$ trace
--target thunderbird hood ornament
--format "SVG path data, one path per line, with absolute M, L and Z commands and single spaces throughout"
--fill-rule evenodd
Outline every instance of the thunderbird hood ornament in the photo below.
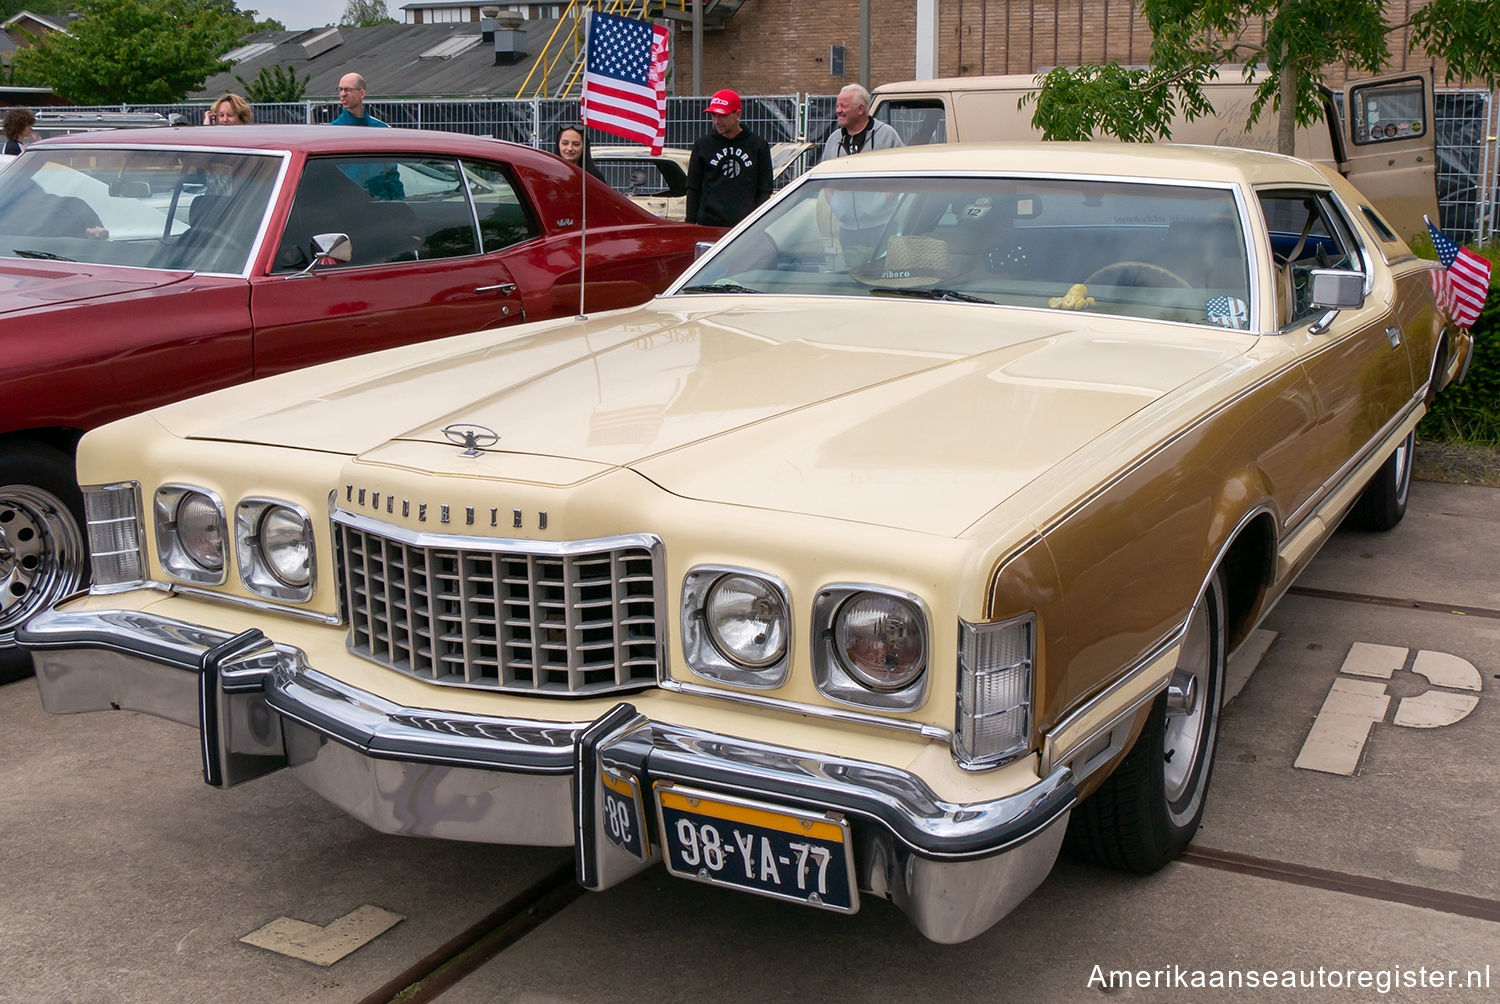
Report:
M 494 445 L 500 438 L 496 432 L 482 425 L 467 423 L 456 423 L 443 427 L 441 432 L 448 441 L 466 448 L 458 455 L 465 457 L 476 457 L 481 455 L 481 448 Z

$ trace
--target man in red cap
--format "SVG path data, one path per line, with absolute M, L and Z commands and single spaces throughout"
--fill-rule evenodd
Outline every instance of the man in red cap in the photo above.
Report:
M 714 94 L 705 111 L 713 120 L 714 129 L 695 142 L 689 162 L 685 221 L 708 226 L 732 227 L 771 196 L 773 181 L 773 170 L 769 144 L 740 124 L 741 98 L 734 90 L 724 89 Z

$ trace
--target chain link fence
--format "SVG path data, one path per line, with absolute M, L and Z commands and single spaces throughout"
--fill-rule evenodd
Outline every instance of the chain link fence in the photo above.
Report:
M 1438 90 L 1436 96 L 1437 181 L 1441 223 L 1446 233 L 1467 243 L 1484 243 L 1496 238 L 1496 202 L 1500 195 L 1500 157 L 1496 137 L 1500 129 L 1500 91 Z M 518 99 L 393 100 L 368 102 L 367 109 L 392 126 L 465 132 L 549 149 L 562 126 L 579 122 L 578 101 L 573 99 Z M 806 139 L 815 145 L 785 177 L 791 179 L 818 161 L 823 141 L 834 128 L 836 95 L 795 95 L 745 96 L 742 122 L 771 143 Z M 708 128 L 704 113 L 707 97 L 669 97 L 666 146 L 687 147 Z M 327 123 L 341 111 L 337 102 L 305 102 L 253 105 L 256 121 L 262 123 L 301 124 Z M 205 103 L 171 105 L 128 105 L 76 109 L 80 111 L 154 111 L 167 116 L 179 115 L 189 123 L 202 122 Z

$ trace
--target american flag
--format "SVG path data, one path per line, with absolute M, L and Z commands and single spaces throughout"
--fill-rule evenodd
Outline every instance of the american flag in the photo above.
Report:
M 665 140 L 666 108 L 665 80 L 668 58 L 668 30 L 644 21 L 590 11 L 586 61 L 582 94 L 583 124 L 649 146 L 653 155 L 660 154 Z
M 1491 270 L 1489 262 L 1445 235 L 1428 219 L 1424 216 L 1443 271 L 1433 271 L 1430 278 L 1440 306 L 1457 325 L 1466 328 L 1471 327 L 1480 314 L 1488 293 Z

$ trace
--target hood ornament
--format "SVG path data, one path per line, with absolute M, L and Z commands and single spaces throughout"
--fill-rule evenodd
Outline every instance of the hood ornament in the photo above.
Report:
M 481 448 L 493 445 L 500 439 L 498 434 L 485 426 L 467 423 L 457 423 L 443 427 L 441 432 L 450 443 L 466 447 L 459 455 L 465 457 L 476 457 L 481 455 Z

